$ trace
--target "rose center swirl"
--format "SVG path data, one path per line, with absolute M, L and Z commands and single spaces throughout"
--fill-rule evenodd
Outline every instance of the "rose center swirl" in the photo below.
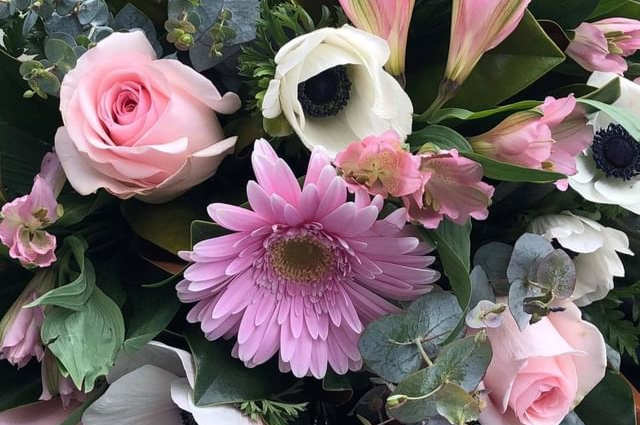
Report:
M 310 116 L 320 118 L 335 116 L 346 107 L 350 98 L 350 93 L 352 84 L 347 75 L 346 66 L 341 65 L 328 69 L 312 77 L 298 85 L 298 98 L 305 113 Z
M 270 254 L 269 256 L 272 268 L 283 278 L 289 281 L 295 282 L 300 285 L 306 286 L 321 279 L 329 272 L 334 261 L 334 257 L 331 251 L 320 242 L 309 236 L 298 236 L 288 239 L 281 239 L 274 242 L 269 249 Z
M 620 124 L 610 124 L 608 128 L 599 130 L 595 135 L 592 147 L 593 158 L 597 167 L 604 172 L 607 177 L 613 177 L 628 180 L 640 174 L 640 143 L 633 138 Z

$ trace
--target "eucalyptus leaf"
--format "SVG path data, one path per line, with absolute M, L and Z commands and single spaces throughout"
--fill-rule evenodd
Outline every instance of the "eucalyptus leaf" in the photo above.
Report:
M 536 280 L 537 284 L 544 286 L 550 289 L 556 299 L 565 299 L 570 297 L 574 291 L 576 283 L 576 269 L 572 260 L 564 250 L 560 249 L 556 249 L 545 257 L 541 261 L 537 268 L 536 275 Z
M 36 23 L 39 17 L 39 16 L 34 10 L 30 10 L 26 15 L 24 18 L 22 32 L 23 36 L 27 36 Z
M 50 60 L 64 75 L 76 66 L 76 57 L 72 47 L 60 39 L 50 39 L 45 42 L 44 51 L 48 60 Z
M 259 10 L 259 2 L 254 0 L 224 0 L 224 8 L 231 11 L 232 15 L 228 26 L 235 32 L 235 36 L 232 41 L 232 44 L 239 44 L 251 41 L 255 38 L 257 21 L 260 15 Z
M 447 383 L 436 395 L 436 410 L 452 424 L 459 425 L 463 425 L 467 423 L 478 419 L 480 412 L 480 408 L 477 400 L 473 398 L 470 394 L 458 385 L 451 383 Z
M 157 35 L 155 27 L 151 19 L 131 3 L 127 3 L 117 14 L 112 25 L 114 30 L 119 30 L 124 29 L 128 30 L 139 29 L 143 31 L 156 52 L 158 57 L 162 57 L 162 48 L 157 39 Z
M 398 382 L 419 369 L 424 361 L 418 344 L 429 354 L 437 353 L 437 346 L 446 340 L 461 320 L 462 311 L 454 295 L 446 292 L 433 292 L 423 296 L 411 304 L 406 313 L 385 316 L 368 325 L 362 335 L 359 342 L 359 348 L 366 366 L 379 375 L 392 382 Z
M 100 5 L 100 0 L 83 0 L 79 5 L 77 16 L 78 20 L 81 25 L 86 25 L 90 23 L 95 18 L 99 11 Z
M 490 158 L 473 152 L 462 152 L 461 155 L 480 163 L 483 167 L 484 175 L 489 178 L 497 180 L 515 182 L 550 183 L 567 178 L 563 174 L 535 169 L 528 168 L 499 161 Z
M 413 148 L 418 149 L 426 143 L 431 143 L 442 149 L 448 150 L 455 149 L 461 152 L 472 152 L 471 144 L 461 135 L 451 128 L 439 125 L 430 125 L 421 130 L 413 133 L 408 137 L 407 142 Z
M 82 25 L 78 21 L 75 15 L 70 15 L 62 16 L 55 12 L 48 19 L 44 21 L 45 29 L 48 34 L 55 33 L 64 33 L 70 35 L 74 37 L 82 33 Z
M 469 305 L 471 308 L 477 305 L 479 301 L 487 300 L 495 302 L 496 298 L 495 294 L 493 291 L 486 273 L 481 266 L 475 266 L 470 275 L 472 287 L 472 293 Z
M 571 411 L 563 420 L 559 425 L 585 425 L 584 423 L 577 414 L 573 411 Z
M 412 374 L 404 380 L 400 382 L 392 394 L 387 400 L 387 412 L 394 418 L 403 423 L 421 423 L 422 421 L 439 415 L 437 409 L 435 395 L 444 385 L 440 382 L 436 367 L 429 367 Z M 410 399 L 398 404 L 393 404 L 388 401 L 395 396 L 407 396 L 413 398 L 417 400 Z
M 513 251 L 513 247 L 507 244 L 500 242 L 491 242 L 480 247 L 474 255 L 473 264 L 477 266 L 481 266 L 486 275 L 493 290 L 500 295 L 506 295 L 509 290 L 509 283 L 507 279 L 507 270 L 511 256 Z
M 453 382 L 459 385 L 466 391 L 472 391 L 476 389 L 484 376 L 491 360 L 492 356 L 492 351 L 490 342 L 483 331 L 473 336 L 469 336 L 454 341 L 443 348 L 440 352 L 434 364 L 442 381 Z

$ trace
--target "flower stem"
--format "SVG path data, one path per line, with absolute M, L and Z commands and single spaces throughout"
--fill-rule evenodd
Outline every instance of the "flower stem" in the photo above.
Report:
M 460 85 L 453 81 L 452 80 L 444 79 L 439 86 L 437 97 L 425 112 L 415 117 L 414 120 L 424 122 L 428 122 L 430 118 L 444 106 L 444 104 L 454 97 L 458 90 Z
M 422 339 L 417 337 L 414 341 L 421 355 L 425 362 L 429 367 L 433 366 L 433 363 L 427 354 L 422 345 Z

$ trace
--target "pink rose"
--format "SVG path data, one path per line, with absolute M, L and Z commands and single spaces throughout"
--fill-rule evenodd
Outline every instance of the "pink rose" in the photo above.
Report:
M 60 92 L 60 108 L 64 123 L 55 136 L 56 150 L 68 179 L 76 191 L 85 196 L 102 188 L 120 198 L 138 197 L 147 202 L 163 202 L 175 197 L 213 175 L 222 159 L 234 146 L 236 137 L 225 138 L 215 112 L 230 114 L 240 107 L 239 97 L 231 92 L 222 96 L 210 81 L 192 69 L 176 60 L 156 58 L 154 51 L 142 32 L 112 34 L 82 56 L 73 70 L 64 77 Z
M 603 337 L 593 325 L 582 320 L 580 310 L 572 303 L 566 303 L 564 312 L 553 313 L 521 332 L 510 314 L 505 311 L 501 327 L 486 329 L 492 345 L 493 357 L 483 382 L 488 393 L 487 406 L 480 416 L 481 425 L 558 425 L 563 419 L 604 376 L 606 365 L 606 352 Z

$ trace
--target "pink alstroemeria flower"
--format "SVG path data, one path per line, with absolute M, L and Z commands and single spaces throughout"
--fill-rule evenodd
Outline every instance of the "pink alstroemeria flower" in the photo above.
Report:
M 391 196 L 399 197 L 415 192 L 421 187 L 422 181 L 421 174 L 419 170 L 420 159 L 404 149 L 402 139 L 395 131 L 390 131 L 378 136 L 371 136 L 364 139 L 360 142 L 350 144 L 347 149 L 336 156 L 335 163 L 352 192 L 363 189 L 372 195 Z
M 391 55 L 385 67 L 390 74 L 403 79 L 405 67 L 405 57 L 408 33 L 414 6 L 416 0 L 339 0 L 342 7 L 351 22 L 358 28 L 378 36 L 386 40 L 391 50 Z
M 610 18 L 591 23 L 584 22 L 575 29 L 575 36 L 566 50 L 567 54 L 585 69 L 591 71 L 612 72 L 622 75 L 628 68 L 625 57 L 632 55 L 640 48 L 640 20 L 625 18 Z
M 465 81 L 484 53 L 494 48 L 513 32 L 523 17 L 526 9 L 531 0 L 453 0 L 452 23 L 448 60 L 445 74 L 445 78 L 459 85 Z
M 571 95 L 565 98 L 557 99 L 548 96 L 541 106 L 533 110 L 518 112 L 509 116 L 495 127 L 484 134 L 470 138 L 469 141 L 475 152 L 500 161 L 535 169 L 543 169 L 569 175 L 577 173 L 575 159 L 578 154 L 588 147 L 593 137 L 593 131 L 588 127 L 583 108 L 576 106 L 576 99 Z M 561 190 L 567 189 L 566 181 L 562 181 L 557 184 Z
M 41 327 L 44 320 L 44 307 L 40 306 L 32 307 L 24 307 L 54 287 L 56 277 L 55 273 L 49 270 L 41 270 L 36 274 L 4 316 L 0 322 L 0 360 L 5 359 L 14 366 L 23 367 L 35 356 L 39 362 L 44 355 L 44 351 L 40 336 Z
M 59 397 L 65 409 L 74 401 L 84 402 L 86 398 L 86 394 L 77 388 L 70 377 L 63 377 L 60 372 L 55 357 L 47 350 L 44 354 L 41 365 L 42 389 L 42 393 L 39 399 L 45 401 L 53 399 L 55 397 Z
M 445 217 L 456 224 L 464 224 L 470 217 L 480 220 L 486 219 L 488 215 L 488 208 L 495 189 L 489 184 L 482 182 L 483 172 L 482 166 L 474 161 L 460 156 L 457 150 L 453 149 L 448 151 L 445 150 L 426 152 L 421 155 L 421 164 L 420 169 L 423 175 L 423 187 L 411 195 L 401 198 L 407 210 L 407 220 L 420 222 L 425 228 L 435 229 Z
M 64 185 L 64 174 L 57 158 L 54 153 L 48 153 L 43 159 L 40 173 L 35 178 L 31 192 L 4 205 L 1 210 L 0 233 L 0 241 L 9 248 L 9 255 L 18 260 L 24 267 L 49 267 L 55 260 L 56 238 L 43 229 L 56 222 L 62 214 L 62 209 L 55 199 Z

